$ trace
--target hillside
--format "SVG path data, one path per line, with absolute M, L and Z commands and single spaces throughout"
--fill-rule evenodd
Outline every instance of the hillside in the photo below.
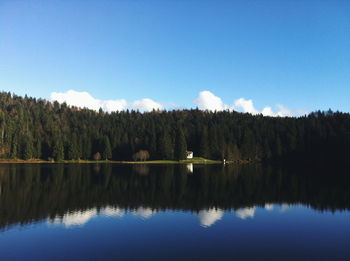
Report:
M 303 117 L 295 118 L 264 117 L 260 115 L 255 116 L 232 111 L 212 112 L 197 110 L 155 111 L 147 113 L 142 113 L 134 111 L 127 111 L 108 113 L 70 107 L 65 104 L 52 103 L 45 100 L 18 96 L 3 92 L 0 96 L 0 157 L 8 159 L 47 159 L 51 158 L 57 161 L 65 159 L 158 160 L 162 159 L 173 160 L 184 160 L 186 150 L 192 150 L 195 156 L 216 160 L 258 160 L 302 159 L 323 161 L 328 160 L 346 160 L 350 146 L 350 117 L 349 113 L 333 112 L 315 112 Z

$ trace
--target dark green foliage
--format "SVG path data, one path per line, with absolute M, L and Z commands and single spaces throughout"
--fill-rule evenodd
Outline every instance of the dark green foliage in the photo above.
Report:
M 164 131 L 159 139 L 159 146 L 158 144 L 159 151 L 159 155 L 160 159 L 172 159 L 174 158 L 174 154 L 172 140 L 170 134 L 166 131 Z
M 201 137 L 199 147 L 199 156 L 206 158 L 210 157 L 209 156 L 209 140 L 207 129 L 208 128 L 204 127 L 201 133 Z
M 53 158 L 58 161 L 65 159 L 91 159 L 98 151 L 101 155 L 101 159 L 124 160 L 132 160 L 134 154 L 140 151 L 148 151 L 151 160 L 158 159 L 182 159 L 186 149 L 193 151 L 194 155 L 213 159 L 244 160 L 270 160 L 286 158 L 295 159 L 308 159 L 312 158 L 319 161 L 338 160 L 346 160 L 350 146 L 350 114 L 330 111 L 312 113 L 307 116 L 297 118 L 265 117 L 226 111 L 214 112 L 195 110 L 167 111 L 155 111 L 147 113 L 141 113 L 133 111 L 127 111 L 108 113 L 70 107 L 65 104 L 51 103 L 41 99 L 25 98 L 7 93 L 0 93 L 0 158 L 21 158 L 25 159 L 36 158 L 48 159 Z
M 32 139 L 30 136 L 26 136 L 25 138 L 24 136 L 23 147 L 23 159 L 28 160 L 28 159 L 32 159 L 34 155 L 34 148 L 33 144 Z
M 79 149 L 77 141 L 77 138 L 75 134 L 73 134 L 71 139 L 68 144 L 68 159 L 70 160 L 74 160 L 79 159 L 79 154 L 80 156 Z
M 56 139 L 54 142 L 52 152 L 52 157 L 53 157 L 55 161 L 62 161 L 64 158 L 64 147 L 61 140 L 60 139 Z
M 255 138 L 251 130 L 249 129 L 244 130 L 243 139 L 241 146 L 241 150 L 243 159 L 254 159 L 254 158 L 256 154 L 256 143 Z
M 186 155 L 187 145 L 185 136 L 181 127 L 178 127 L 176 132 L 175 149 L 175 159 L 177 160 L 181 160 L 186 159 Z
M 108 136 L 104 136 L 103 141 L 102 147 L 103 151 L 102 154 L 103 159 L 105 159 L 106 160 L 111 158 L 112 157 L 112 153 L 111 146 Z

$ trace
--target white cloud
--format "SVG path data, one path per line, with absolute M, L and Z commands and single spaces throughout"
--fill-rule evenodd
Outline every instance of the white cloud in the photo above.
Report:
M 226 105 L 223 102 L 220 98 L 209 91 L 201 91 L 198 96 L 194 101 L 194 102 L 198 107 L 198 108 L 202 110 L 219 111 L 227 109 Z
M 153 109 L 158 110 L 163 110 L 164 108 L 161 104 L 156 102 L 151 99 L 147 98 L 145 98 L 143 99 L 134 101 L 132 104 L 132 108 L 136 110 L 145 111 L 152 111 Z
M 261 115 L 262 114 L 265 116 L 275 116 L 275 114 L 272 109 L 271 107 L 267 106 L 261 111 Z
M 57 101 L 60 103 L 66 102 L 68 105 L 83 108 L 87 108 L 98 111 L 101 107 L 106 112 L 120 111 L 128 109 L 131 109 L 143 111 L 150 111 L 154 109 L 162 110 L 164 108 L 161 104 L 156 102 L 151 99 L 147 98 L 135 101 L 130 104 L 124 99 L 114 100 L 100 100 L 95 98 L 87 92 L 79 92 L 74 90 L 70 90 L 66 92 L 52 92 L 50 96 L 50 101 Z
M 207 91 L 201 91 L 198 96 L 194 101 L 195 105 L 197 105 L 199 109 L 204 110 L 215 111 L 230 110 L 234 110 L 255 115 L 257 114 L 261 114 L 265 116 L 277 117 L 277 116 L 281 117 L 292 116 L 297 116 L 306 114 L 306 111 L 301 110 L 295 111 L 295 112 L 289 109 L 285 106 L 281 104 L 276 105 L 278 111 L 274 112 L 271 106 L 266 106 L 260 111 L 256 109 L 252 100 L 250 99 L 240 98 L 235 100 L 232 105 L 225 104 L 222 99 L 211 92 L 206 90 Z
M 242 208 L 235 211 L 237 217 L 241 219 L 253 218 L 254 217 L 256 208 L 254 207 L 248 207 L 246 208 Z
M 76 106 L 81 108 L 85 107 L 94 110 L 98 110 L 101 108 L 107 112 L 116 111 L 120 111 L 126 109 L 127 103 L 125 99 L 117 100 L 107 100 L 105 101 L 97 99 L 93 97 L 87 92 L 79 92 L 72 90 L 68 90 L 70 91 L 60 93 L 58 92 L 52 92 L 50 98 L 53 101 L 57 101 L 60 103 L 66 102 L 69 106 Z
M 285 106 L 281 104 L 276 105 L 277 109 L 278 108 L 277 112 L 273 111 L 272 107 L 268 106 L 265 107 L 260 111 L 255 108 L 252 100 L 247 100 L 243 98 L 238 98 L 240 99 L 235 100 L 233 107 L 235 110 L 240 111 L 247 113 L 254 114 L 252 115 L 261 114 L 265 116 L 278 117 L 276 116 L 283 117 L 288 117 L 300 115 L 298 112 L 294 112 Z
M 203 227 L 207 227 L 211 226 L 223 217 L 223 211 L 219 209 L 217 209 L 211 208 L 213 209 L 205 210 L 200 210 L 197 215 L 198 218 L 200 223 Z
M 68 105 L 83 108 L 85 107 L 96 111 L 101 108 L 107 112 L 120 111 L 128 109 L 140 110 L 141 111 L 164 110 L 165 106 L 164 105 L 149 98 L 145 98 L 133 101 L 134 102 L 128 102 L 124 99 L 114 100 L 100 100 L 95 98 L 87 92 L 79 92 L 74 90 L 70 90 L 66 92 L 52 92 L 50 98 L 51 101 L 57 101 L 61 103 L 66 102 Z M 201 110 L 217 111 L 228 110 L 234 110 L 255 115 L 257 114 L 261 114 L 265 116 L 277 117 L 277 116 L 281 117 L 305 115 L 307 112 L 303 110 L 292 111 L 282 104 L 276 104 L 276 108 L 275 112 L 271 106 L 266 106 L 261 110 L 256 109 L 252 100 L 250 99 L 240 98 L 235 100 L 232 105 L 225 104 L 220 97 L 207 90 L 203 91 L 199 92 L 198 97 L 194 100 L 194 104 Z M 172 104 L 167 106 L 167 108 L 182 108 L 173 104 Z
M 259 112 L 254 108 L 253 101 L 251 100 L 247 100 L 243 98 L 238 98 L 240 99 L 235 100 L 233 108 L 238 109 L 240 109 L 239 108 L 243 110 L 243 112 L 254 114 L 258 114 Z

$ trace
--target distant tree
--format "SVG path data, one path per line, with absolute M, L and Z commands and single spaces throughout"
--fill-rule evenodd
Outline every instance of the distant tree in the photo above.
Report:
M 178 127 L 176 132 L 175 147 L 175 159 L 177 160 L 181 160 L 186 159 L 186 153 L 187 147 L 186 140 L 185 136 L 181 127 Z
M 219 147 L 220 146 L 219 141 L 217 134 L 217 131 L 215 127 L 211 127 L 209 130 L 209 144 L 208 153 L 210 156 L 210 158 L 217 159 L 218 159 L 222 156 L 221 155 Z
M 41 141 L 37 141 L 35 144 L 35 150 L 34 148 L 35 153 L 34 154 L 35 158 L 40 159 L 42 155 L 42 145 Z
M 282 144 L 281 139 L 279 135 L 277 135 L 275 142 L 275 153 L 277 157 L 282 156 Z
M 169 160 L 173 159 L 173 154 L 174 156 L 172 142 L 171 137 L 167 131 L 164 131 L 161 135 L 160 139 L 159 140 L 159 144 L 158 146 L 161 159 L 164 159 Z
M 205 157 L 203 158 L 208 158 L 209 154 L 208 136 L 208 132 L 206 127 L 204 127 L 202 131 L 201 136 L 199 147 L 199 152 L 200 156 Z
M 98 152 L 97 152 L 93 155 L 93 159 L 96 161 L 102 160 L 101 159 L 101 154 Z
M 111 158 L 112 156 L 112 151 L 110 141 L 108 137 L 109 136 L 104 136 L 103 141 L 103 150 L 102 155 L 105 160 L 107 160 Z
M 136 161 L 138 160 L 143 161 L 148 160 L 150 157 L 150 155 L 148 151 L 146 150 L 141 150 L 139 151 L 133 155 L 133 159 Z
M 23 157 L 25 160 L 32 159 L 33 157 L 34 152 L 34 148 L 32 140 L 33 139 L 29 136 L 25 136 L 24 138 L 23 153 Z
M 235 143 L 234 145 L 230 144 L 226 146 L 225 150 L 225 154 L 224 158 L 229 161 L 236 161 L 241 159 L 241 154 L 239 150 L 237 145 Z
M 11 158 L 16 159 L 18 156 L 18 139 L 16 134 L 12 139 L 11 148 L 11 152 L 10 156 Z
M 190 110 L 156 111 L 142 113 L 128 110 L 119 112 L 107 113 L 102 110 L 96 111 L 74 107 L 70 107 L 66 104 L 27 97 L 21 97 L 10 93 L 0 92 L 0 158 L 55 158 L 55 160 L 85 158 L 93 158 L 93 153 L 100 152 L 103 159 L 130 160 L 139 150 L 147 150 L 153 159 L 179 159 L 184 157 L 183 151 L 188 147 L 200 156 L 216 159 L 224 158 L 261 159 L 279 159 L 283 157 L 291 160 L 302 159 L 315 160 L 320 163 L 324 160 L 347 161 L 350 144 L 350 114 L 346 113 L 329 111 L 325 112 L 317 111 L 301 117 L 266 117 L 231 111 L 210 112 L 197 109 Z
M 72 139 L 69 141 L 68 148 L 68 159 L 74 160 L 79 159 L 79 151 L 77 142 L 77 138 L 76 135 L 72 135 Z
M 52 158 L 53 157 L 55 161 L 62 161 L 64 158 L 64 147 L 61 140 L 59 139 L 55 139 L 54 142 L 52 154 Z
M 256 154 L 256 148 L 255 139 L 253 133 L 250 129 L 246 129 L 243 136 L 243 139 L 241 147 L 242 157 L 245 159 L 254 159 Z

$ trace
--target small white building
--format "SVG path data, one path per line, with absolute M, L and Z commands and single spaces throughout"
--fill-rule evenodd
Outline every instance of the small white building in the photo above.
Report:
M 186 158 L 188 159 L 192 159 L 193 157 L 193 152 L 191 151 L 186 151 Z

